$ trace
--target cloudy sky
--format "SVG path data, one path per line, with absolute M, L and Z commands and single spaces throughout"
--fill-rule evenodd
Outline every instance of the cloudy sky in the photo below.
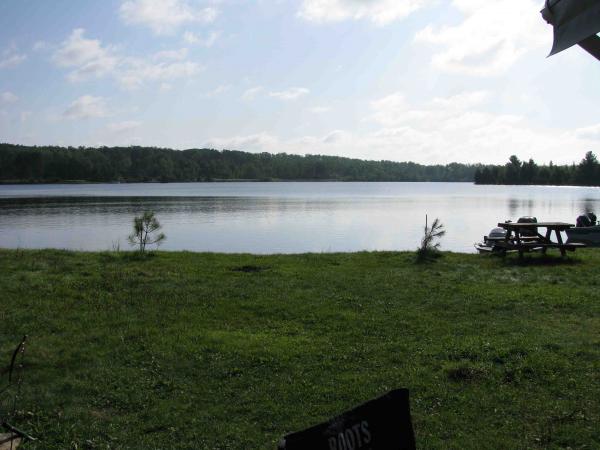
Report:
M 0 141 L 25 144 L 90 145 L 154 145 L 180 149 L 206 147 L 258 151 L 339 155 L 368 159 L 411 160 L 424 163 L 469 162 L 505 162 L 512 153 L 542 163 L 579 161 L 588 149 L 600 153 L 600 63 L 576 47 L 546 59 L 552 43 L 552 29 L 539 16 L 543 1 L 521 0 L 193 0 L 1 0 L 0 13 Z

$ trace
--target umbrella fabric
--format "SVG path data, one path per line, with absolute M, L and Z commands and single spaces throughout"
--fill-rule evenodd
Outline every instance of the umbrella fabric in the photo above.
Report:
M 543 17 L 554 26 L 554 41 L 552 49 L 549 56 L 562 51 L 588 38 L 594 37 L 600 30 L 600 1 L 596 0 L 547 0 L 546 6 L 542 12 Z
M 585 39 L 577 44 L 581 47 L 596 58 L 596 59 L 600 60 L 600 37 L 594 35 Z

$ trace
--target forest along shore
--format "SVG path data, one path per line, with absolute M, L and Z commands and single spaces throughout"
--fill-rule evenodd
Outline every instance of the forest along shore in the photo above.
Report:
M 456 163 L 425 165 L 412 162 L 404 162 L 363 160 L 337 156 L 254 153 L 240 151 L 205 149 L 176 150 L 151 147 L 110 147 L 93 148 L 81 147 L 25 146 L 0 143 L 0 183 L 158 182 L 239 181 L 374 181 L 423 182 L 473 182 L 477 184 L 564 185 L 596 186 L 600 181 L 600 164 L 593 152 L 589 151 L 578 164 L 564 165 L 539 165 L 531 159 L 523 161 L 513 154 L 505 165 Z
M 512 256 L 505 259 L 447 253 L 432 263 L 416 264 L 414 252 L 393 252 L 256 256 L 161 251 L 143 259 L 131 252 L 86 253 L 51 250 L 0 250 L 0 290 L 3 294 L 0 335 L 0 368 L 7 364 L 12 350 L 24 333 L 29 335 L 23 386 L 15 424 L 41 440 L 27 444 L 28 449 L 79 447 L 135 447 L 258 448 L 273 448 L 285 433 L 303 429 L 395 388 L 409 387 L 417 445 L 423 448 L 457 448 L 594 447 L 600 445 L 600 380 L 600 304 L 598 297 L 600 254 L 588 249 L 565 259 L 535 256 L 520 263 Z

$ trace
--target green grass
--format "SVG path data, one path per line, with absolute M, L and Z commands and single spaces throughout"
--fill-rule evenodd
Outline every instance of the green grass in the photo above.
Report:
M 422 449 L 545 448 L 600 448 L 600 253 L 581 250 L 565 259 L 535 256 L 522 263 L 511 257 L 505 259 L 447 253 L 430 264 L 415 264 L 414 254 L 394 252 L 268 256 L 160 252 L 143 260 L 129 253 L 88 253 L 46 250 L 38 251 L 0 250 L 0 368 L 8 362 L 10 351 L 24 333 L 30 335 L 17 425 L 41 439 L 25 445 L 26 449 L 139 448 L 273 449 L 284 434 L 303 429 L 395 388 L 409 387 L 417 445 Z

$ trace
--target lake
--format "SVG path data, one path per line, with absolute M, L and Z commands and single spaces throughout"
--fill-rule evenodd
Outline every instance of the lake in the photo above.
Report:
M 477 241 L 500 221 L 531 215 L 542 221 L 558 220 L 574 223 L 577 216 L 586 211 L 600 212 L 600 189 L 583 187 L 513 186 L 479 186 L 468 183 L 379 183 L 304 182 L 249 183 L 226 182 L 214 183 L 47 185 L 0 185 L 0 248 L 60 248 L 86 250 L 128 249 L 127 236 L 131 231 L 133 217 L 145 210 L 154 210 L 168 238 L 160 249 L 223 252 L 281 253 L 357 251 L 366 250 L 414 250 L 418 246 L 427 214 L 430 221 L 438 216 L 448 232 L 442 240 L 442 249 L 460 252 L 474 252 L 473 243 Z

